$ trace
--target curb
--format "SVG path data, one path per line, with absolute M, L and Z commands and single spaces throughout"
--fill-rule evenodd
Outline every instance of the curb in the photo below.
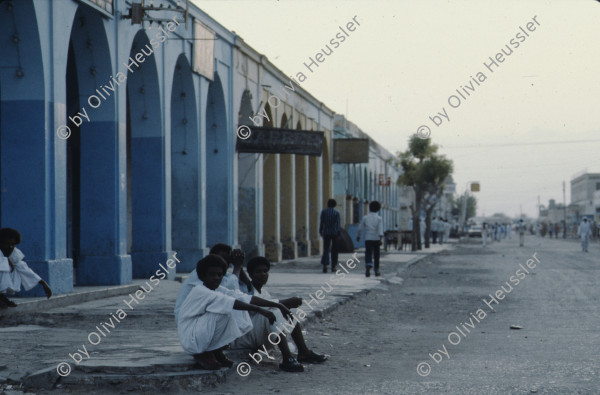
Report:
M 18 315 L 24 312 L 35 312 L 82 303 L 86 302 L 130 293 L 134 292 L 140 288 L 138 284 L 129 284 L 125 285 L 117 286 L 101 289 L 55 296 L 50 299 L 37 300 L 21 302 L 15 307 L 3 310 L 0 310 L 0 317 L 9 317 Z

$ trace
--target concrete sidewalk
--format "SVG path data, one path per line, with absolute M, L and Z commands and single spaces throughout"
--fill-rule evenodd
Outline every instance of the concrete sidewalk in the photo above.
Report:
M 173 313 L 174 302 L 181 286 L 180 282 L 164 280 L 136 304 L 131 302 L 131 296 L 146 280 L 137 280 L 132 284 L 120 287 L 95 287 L 75 293 L 57 306 L 43 305 L 53 300 L 18 300 L 19 306 L 8 314 L 0 315 L 0 335 L 3 339 L 3 347 L 5 370 L 0 365 L 0 390 L 3 382 L 22 383 L 28 388 L 52 388 L 85 385 L 119 385 L 119 390 L 130 388 L 141 389 L 176 388 L 180 385 L 200 389 L 204 385 L 225 380 L 227 374 L 235 374 L 235 368 L 209 372 L 196 369 L 192 358 L 183 352 L 179 343 Z M 434 246 L 425 252 L 412 253 L 395 251 L 381 254 L 382 276 L 366 278 L 364 274 L 364 252 L 359 250 L 357 257 L 360 262 L 323 298 L 307 307 L 306 303 L 333 274 L 321 272 L 320 257 L 310 257 L 274 264 L 267 287 L 274 297 L 300 296 L 306 301 L 301 307 L 308 315 L 303 324 L 323 315 L 360 294 L 368 292 L 386 282 L 398 283 L 402 281 L 398 276 L 405 268 L 430 254 L 447 249 L 451 245 Z M 339 262 L 347 262 L 354 254 L 340 254 Z M 37 302 L 44 312 L 31 314 Z M 127 315 L 117 322 L 119 308 Z M 102 292 L 124 292 L 120 297 Z M 62 373 L 71 372 L 64 377 L 58 376 L 57 367 Z M 66 306 L 67 301 L 78 303 Z M 89 299 L 98 296 L 96 300 Z

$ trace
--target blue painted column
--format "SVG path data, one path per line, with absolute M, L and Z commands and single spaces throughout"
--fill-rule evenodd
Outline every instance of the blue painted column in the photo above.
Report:
M 0 204 L 1 226 L 15 228 L 22 233 L 22 242 L 18 247 L 25 255 L 25 260 L 31 268 L 49 283 L 56 295 L 67 293 L 73 290 L 72 261 L 65 258 L 64 241 L 66 218 L 64 208 L 65 202 L 64 181 L 64 143 L 56 138 L 55 133 L 57 118 L 65 107 L 53 99 L 53 94 L 64 98 L 64 91 L 50 91 L 50 80 L 56 76 L 51 73 L 52 53 L 42 51 L 53 39 L 48 24 L 39 25 L 36 15 L 47 14 L 52 5 L 45 2 L 46 10 L 35 10 L 32 0 L 12 2 L 12 8 L 5 3 L 0 6 L 0 93 Z M 42 287 L 38 286 L 23 295 L 40 296 L 44 294 Z

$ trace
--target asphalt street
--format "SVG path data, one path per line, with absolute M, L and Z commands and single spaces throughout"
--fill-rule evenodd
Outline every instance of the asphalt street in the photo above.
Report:
M 390 278 L 385 289 L 377 289 L 344 305 L 308 329 L 312 346 L 329 352 L 331 358 L 325 365 L 310 365 L 305 373 L 289 374 L 276 372 L 275 367 L 255 369 L 251 378 L 230 377 L 224 385 L 216 387 L 213 393 L 359 394 L 573 394 L 600 394 L 598 349 L 600 344 L 598 315 L 600 247 L 594 243 L 586 255 L 575 241 L 551 240 L 527 236 L 525 246 L 520 249 L 515 238 L 483 247 L 476 244 L 460 244 L 452 251 L 441 252 L 410 267 L 401 275 L 404 281 L 394 278 L 389 265 L 383 267 L 384 276 Z
M 78 393 L 96 394 L 155 393 L 158 384 L 162 393 L 259 394 L 270 393 L 293 394 L 585 394 L 600 394 L 598 353 L 599 339 L 598 292 L 600 244 L 591 244 L 589 253 L 583 253 L 575 240 L 551 240 L 528 236 L 524 247 L 520 248 L 515 238 L 483 247 L 478 243 L 454 244 L 451 249 L 441 251 L 407 267 L 408 258 L 396 253 L 382 256 L 382 278 L 365 279 L 360 271 L 349 274 L 349 282 L 337 291 L 337 297 L 353 294 L 333 310 L 327 310 L 304 326 L 307 343 L 315 351 L 328 354 L 331 358 L 323 365 L 306 365 L 305 373 L 285 373 L 277 369 L 281 356 L 255 364 L 248 358 L 253 371 L 243 378 L 232 368 L 223 380 L 190 385 L 189 377 L 194 371 L 182 372 L 188 378 L 180 383 L 171 375 L 168 382 L 162 369 L 183 369 L 190 359 L 182 353 L 175 336 L 172 307 L 180 285 L 173 282 L 163 284 L 121 322 L 119 326 L 90 351 L 90 359 L 79 377 L 97 377 L 79 385 L 29 391 L 33 393 Z M 85 341 L 87 334 L 122 302 L 122 296 L 55 309 L 42 314 L 27 314 L 2 321 L 4 371 L 16 378 L 18 373 L 54 365 Z M 317 272 L 314 262 L 274 267 L 272 280 L 278 294 L 287 289 L 301 296 L 330 276 Z M 133 376 L 128 381 L 110 381 L 108 376 L 128 372 Z M 155 376 L 158 381 L 146 381 L 143 374 Z M 245 356 L 239 353 L 230 355 L 237 361 Z M 11 390 L 5 383 L 0 390 Z

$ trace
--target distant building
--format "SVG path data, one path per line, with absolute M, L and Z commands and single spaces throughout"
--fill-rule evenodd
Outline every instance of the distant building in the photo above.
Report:
M 576 177 L 571 180 L 571 204 L 579 206 L 578 216 L 596 216 L 597 219 L 600 214 L 600 201 L 599 197 L 596 193 L 596 191 L 600 191 L 600 173 L 585 173 Z
M 538 222 L 555 223 L 559 223 L 567 218 L 568 218 L 565 208 L 563 204 L 556 204 L 556 200 L 550 198 L 548 207 L 540 205 L 539 209 Z

